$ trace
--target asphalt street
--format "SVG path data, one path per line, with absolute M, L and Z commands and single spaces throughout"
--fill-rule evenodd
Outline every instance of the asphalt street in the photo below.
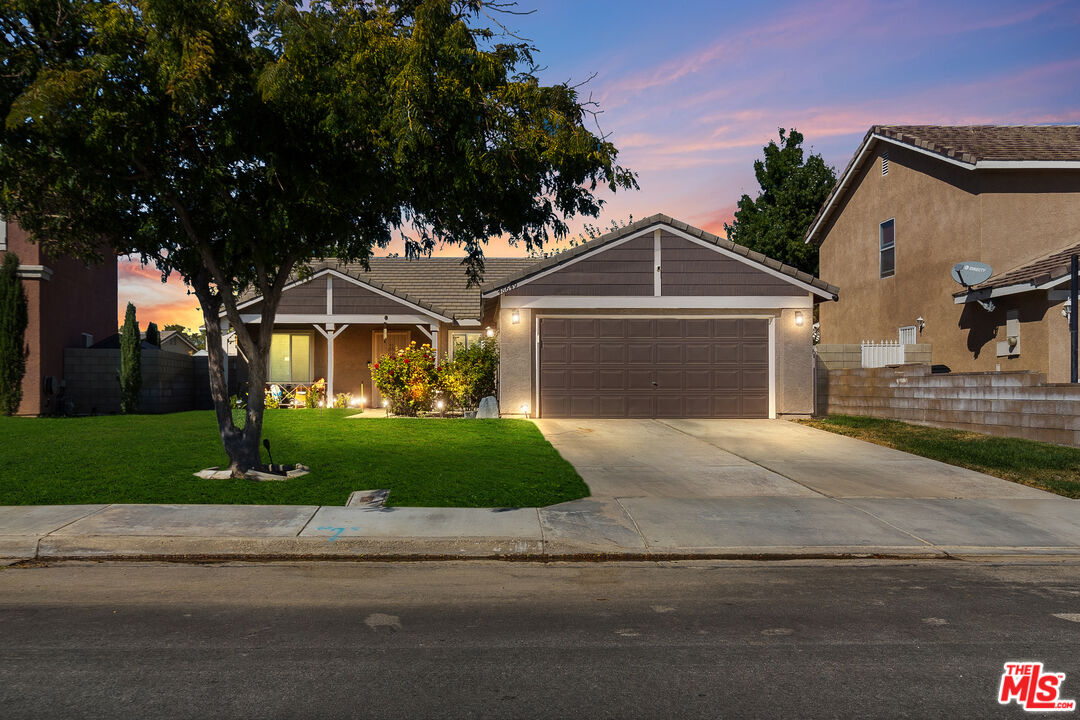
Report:
M 853 562 L 539 564 L 481 562 L 204 565 L 116 563 L 75 563 L 0 569 L 0 718 L 434 718 L 1023 717 L 1020 707 L 998 705 L 996 695 L 1004 662 L 1041 660 L 1048 671 L 1066 673 L 1061 697 L 1080 699 L 1080 566 L 1071 563 Z

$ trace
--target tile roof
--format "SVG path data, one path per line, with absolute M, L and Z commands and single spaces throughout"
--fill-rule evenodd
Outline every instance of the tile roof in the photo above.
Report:
M 379 257 L 369 259 L 369 269 L 365 270 L 361 263 L 346 263 L 333 259 L 321 259 L 311 262 L 311 275 L 330 269 L 340 272 L 437 314 L 459 320 L 480 319 L 482 298 L 479 287 L 469 288 L 462 257 L 436 257 L 415 259 Z M 484 278 L 499 279 L 536 262 L 536 258 L 485 258 Z M 241 303 L 257 299 L 260 293 L 250 290 L 238 299 Z M 295 272 L 289 282 L 295 282 L 299 277 Z
M 900 142 L 927 150 L 955 160 L 971 164 L 983 161 L 1080 161 L 1080 125 L 1015 125 L 1007 126 L 985 125 L 960 126 L 912 125 L 874 125 L 869 134 L 878 134 Z
M 441 314 L 457 319 L 480 319 L 482 298 L 479 287 L 468 288 L 466 270 L 461 257 L 437 257 L 414 259 L 378 257 L 370 259 L 368 272 L 359 263 L 347 264 L 331 260 L 324 265 Z M 537 262 L 537 258 L 485 258 L 484 280 L 497 281 Z
M 810 274 L 720 237 L 663 214 L 655 214 L 589 241 L 569 250 L 539 261 L 503 279 L 484 283 L 483 290 L 485 294 L 493 293 L 520 282 L 534 275 L 559 265 L 573 258 L 596 249 L 653 225 L 664 224 L 702 240 L 740 255 L 755 263 L 759 264 L 816 288 L 836 298 L 839 291 L 837 287 L 817 278 Z
M 946 159 L 966 164 L 975 170 L 978 162 L 1080 162 L 1080 125 L 1012 125 L 1008 126 L 982 125 L 958 126 L 924 125 L 874 125 L 869 129 L 828 197 L 810 225 L 804 242 L 814 242 L 821 221 L 839 195 L 843 194 L 853 173 L 864 156 L 863 149 L 878 140 L 875 136 L 883 137 L 893 142 L 936 154 Z
M 1080 254 L 1080 243 L 1076 243 L 1044 256 L 1025 263 L 992 277 L 984 283 L 971 287 L 972 292 L 1022 285 L 1030 285 L 1032 289 L 1052 281 L 1067 278 L 1070 273 L 1070 259 L 1073 254 Z M 954 297 L 961 297 L 970 293 L 967 289 L 954 293 Z

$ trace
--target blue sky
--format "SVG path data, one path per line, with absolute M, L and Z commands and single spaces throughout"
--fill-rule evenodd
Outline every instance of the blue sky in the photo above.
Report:
M 884 1 L 750 2 L 671 0 L 667 3 L 632 0 L 523 0 L 519 9 L 537 9 L 532 15 L 500 17 L 517 33 L 535 42 L 544 82 L 580 82 L 596 74 L 580 91 L 601 104 L 600 124 L 620 149 L 620 162 L 639 172 L 640 191 L 611 196 L 599 223 L 662 212 L 720 234 L 742 193 L 756 194 L 752 164 L 779 127 L 795 127 L 805 135 L 807 144 L 840 172 L 871 124 L 994 124 L 1080 122 L 1080 2 L 1073 0 L 1017 2 Z M 124 263 L 120 272 L 120 307 L 134 299 L 142 322 L 199 324 L 202 320 L 180 282 L 161 285 L 158 274 Z M 522 254 L 496 239 L 489 247 L 489 255 Z M 440 254 L 460 254 L 452 247 Z

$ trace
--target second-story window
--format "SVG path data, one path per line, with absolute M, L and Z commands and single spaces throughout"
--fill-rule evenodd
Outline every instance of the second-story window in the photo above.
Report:
M 879 269 L 881 278 L 892 277 L 895 273 L 895 219 L 890 219 L 880 224 L 879 229 L 879 246 L 880 250 Z

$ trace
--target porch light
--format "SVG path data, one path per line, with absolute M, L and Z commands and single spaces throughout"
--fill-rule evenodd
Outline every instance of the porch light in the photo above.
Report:
M 803 315 L 801 311 L 796 311 L 794 318 L 795 325 L 799 327 L 803 326 L 804 322 Z
M 916 320 L 916 324 L 919 332 L 922 333 L 925 327 L 925 322 L 924 318 L 920 316 Z
M 487 327 L 485 333 L 487 338 L 493 338 L 495 333 L 494 332 L 493 328 L 489 327 Z
M 519 311 L 515 309 L 512 312 L 511 316 L 511 320 L 512 324 L 518 324 L 520 320 L 520 316 Z

